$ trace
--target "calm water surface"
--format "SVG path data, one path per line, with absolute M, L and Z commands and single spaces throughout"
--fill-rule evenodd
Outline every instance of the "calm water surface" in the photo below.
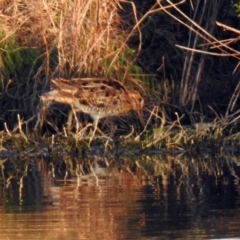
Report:
M 227 239 L 240 237 L 240 159 L 233 157 L 222 157 L 212 158 L 208 157 L 196 158 L 149 156 L 139 156 L 115 160 L 108 158 L 94 158 L 83 161 L 77 158 L 60 157 L 51 161 L 44 159 L 1 159 L 0 194 L 0 239 L 26 239 L 67 240 L 84 239 L 89 240 L 140 239 Z

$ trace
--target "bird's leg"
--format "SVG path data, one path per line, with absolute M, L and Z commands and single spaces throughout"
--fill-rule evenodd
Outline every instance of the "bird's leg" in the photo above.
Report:
M 98 121 L 99 123 L 99 118 L 95 118 L 97 119 L 94 119 L 93 125 L 94 129 L 91 137 L 89 141 L 89 146 L 92 141 L 94 136 L 97 129 Z
M 93 139 L 96 132 L 97 130 L 102 136 L 107 137 L 105 135 L 98 127 L 99 118 L 95 118 L 97 119 L 94 119 L 93 125 L 92 123 L 94 129 L 92 135 L 90 139 L 89 144 L 90 146 L 90 144 Z
M 76 124 L 76 133 L 78 133 L 79 129 L 79 124 L 78 119 L 76 113 L 76 112 L 72 107 L 71 109 L 68 116 L 67 127 L 68 131 L 72 130 L 71 129 L 72 121 L 72 116 L 74 115 L 75 120 Z
M 72 123 L 72 120 L 73 110 L 71 109 L 68 116 L 67 127 L 68 132 L 70 132 Z
M 67 127 L 68 131 L 70 131 L 72 122 L 72 116 L 74 115 L 75 120 L 76 124 L 76 133 L 80 132 L 79 131 L 79 122 L 78 120 L 76 111 L 72 108 L 71 109 L 68 116 Z
M 79 122 L 77 116 L 77 114 L 75 110 L 72 110 L 73 112 L 76 124 L 76 133 L 80 132 L 79 131 Z

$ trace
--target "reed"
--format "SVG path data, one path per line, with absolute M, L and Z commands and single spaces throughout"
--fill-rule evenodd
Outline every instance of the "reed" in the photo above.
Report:
M 132 141 L 134 146 L 148 148 L 184 149 L 187 145 L 193 148 L 202 144 L 205 140 L 226 142 L 237 138 L 238 111 L 236 111 L 240 87 L 237 83 L 233 93 L 228 99 L 228 106 L 225 112 L 219 112 L 211 107 L 209 112 L 208 99 L 203 101 L 201 97 L 207 95 L 202 86 L 209 90 L 207 81 L 200 81 L 203 71 L 204 54 L 232 57 L 239 61 L 239 52 L 224 41 L 217 40 L 212 33 L 212 28 L 204 29 L 197 18 L 190 19 L 181 9 L 187 1 L 181 1 L 174 5 L 170 0 L 164 3 L 157 1 L 142 14 L 138 7 L 139 2 L 134 3 L 130 2 L 103 0 L 59 1 L 55 0 L 15 1 L 0 0 L 0 8 L 2 12 L 0 16 L 0 77 L 1 81 L 0 110 L 0 130 L 3 130 L 2 136 L 10 137 L 17 132 L 19 137 L 24 143 L 28 144 L 30 132 L 35 123 L 40 94 L 49 90 L 49 84 L 52 77 L 62 77 L 66 78 L 104 76 L 120 80 L 131 89 L 138 89 L 146 100 L 144 115 L 146 125 L 141 133 L 138 126 L 131 127 L 133 122 L 120 119 L 103 122 L 102 125 L 110 125 L 110 131 L 111 138 L 115 133 L 115 121 L 125 134 L 123 138 L 127 144 Z M 70 142 L 79 145 L 88 133 L 88 125 L 72 135 L 64 131 L 64 119 L 65 109 L 56 105 L 51 109 L 53 118 L 53 132 L 63 136 L 71 138 Z M 171 27 L 172 22 L 167 21 L 165 16 L 170 16 L 174 21 L 178 21 L 177 32 L 181 32 L 183 26 L 187 28 L 190 43 L 186 49 L 178 43 L 177 38 Z M 205 16 L 211 16 L 214 23 L 216 16 L 216 6 L 219 0 L 209 6 L 214 10 L 213 15 L 206 9 L 199 15 L 201 20 Z M 194 68 L 198 54 L 202 54 L 200 58 L 201 62 L 195 72 L 189 74 Z M 223 91 L 226 84 L 216 81 L 218 89 Z M 209 47 L 203 46 L 201 50 L 196 49 L 204 39 Z M 158 19 L 161 19 L 162 28 L 156 24 Z M 199 127 L 207 127 L 206 131 L 199 131 Z M 109 147 L 113 145 L 105 139 L 103 140 Z M 185 116 L 191 120 L 185 125 Z M 194 119 L 196 115 L 201 117 L 201 121 Z M 152 36 L 158 40 L 157 44 L 153 41 Z M 184 69 L 181 62 L 185 62 Z M 188 52 L 182 55 L 183 50 Z M 186 38 L 181 40 L 186 43 Z M 220 73 L 216 78 L 224 74 Z M 182 17 L 186 22 L 181 21 Z

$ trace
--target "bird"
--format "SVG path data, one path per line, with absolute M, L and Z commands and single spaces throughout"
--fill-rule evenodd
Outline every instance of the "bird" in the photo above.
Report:
M 144 126 L 144 122 L 142 112 L 144 105 L 144 100 L 139 91 L 129 90 L 121 83 L 118 80 L 106 78 L 75 78 L 71 79 L 57 78 L 51 79 L 51 91 L 42 94 L 40 98 L 42 103 L 42 107 L 40 111 L 40 115 L 42 115 L 53 101 L 70 105 L 73 113 L 76 119 L 76 112 L 83 112 L 91 116 L 93 120 L 94 134 L 97 128 L 98 123 L 100 119 L 114 116 L 118 116 L 126 114 L 132 110 L 137 113 L 141 124 Z M 42 126 L 42 119 L 41 124 Z

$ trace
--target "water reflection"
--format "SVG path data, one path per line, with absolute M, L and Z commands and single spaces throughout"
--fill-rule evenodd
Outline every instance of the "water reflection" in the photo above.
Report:
M 239 159 L 235 157 L 201 158 L 162 156 L 137 156 L 139 157 L 120 158 L 116 161 L 110 158 L 93 157 L 89 159 L 84 159 L 65 157 L 56 157 L 52 159 L 1 159 L 0 194 L 0 239 L 154 239 L 209 239 L 240 236 L 240 223 L 239 216 L 240 212 L 239 185 Z

